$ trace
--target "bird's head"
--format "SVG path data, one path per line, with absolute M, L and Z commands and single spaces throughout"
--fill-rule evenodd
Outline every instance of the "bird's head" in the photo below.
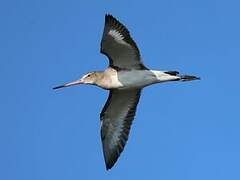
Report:
M 84 84 L 95 84 L 96 82 L 99 78 L 99 73 L 97 72 L 90 72 L 82 76 L 83 77 L 79 80 Z
M 82 84 L 96 84 L 96 83 L 99 79 L 101 77 L 101 73 L 97 72 L 90 72 L 84 75 L 79 79 L 75 81 L 63 84 L 63 85 L 52 88 L 54 89 L 58 89 L 60 88 L 72 86 Z

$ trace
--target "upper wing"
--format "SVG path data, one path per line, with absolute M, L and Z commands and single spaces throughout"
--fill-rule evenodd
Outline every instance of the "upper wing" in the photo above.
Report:
M 110 66 L 121 69 L 148 69 L 142 64 L 141 60 L 140 53 L 135 42 L 134 41 L 131 37 L 129 32 L 125 26 L 112 16 L 110 15 L 106 15 L 105 18 L 105 23 L 103 35 L 101 43 L 101 53 L 105 54 L 109 58 L 110 64 Z
M 107 170 L 111 168 L 115 163 L 120 155 L 127 141 L 131 125 L 135 115 L 137 105 L 141 94 L 141 89 L 137 90 L 111 90 L 107 101 L 100 115 L 101 121 L 101 135 L 104 157 Z

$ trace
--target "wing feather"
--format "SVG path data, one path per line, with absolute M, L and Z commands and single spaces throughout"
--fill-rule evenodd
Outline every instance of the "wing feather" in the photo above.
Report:
M 115 18 L 114 17 L 110 15 L 106 15 L 105 18 L 105 23 L 103 35 L 101 42 L 101 50 L 100 52 L 104 54 L 109 58 L 110 66 L 115 68 L 118 69 L 148 69 L 142 64 L 139 50 L 136 44 L 132 38 L 131 37 L 129 32 L 126 27 Z
M 100 115 L 101 123 L 101 136 L 103 148 L 103 152 L 106 166 L 107 169 L 113 168 L 112 167 L 115 163 L 123 150 L 128 138 L 129 133 L 131 125 L 135 115 L 137 105 L 141 94 L 141 90 L 111 90 L 107 101 Z

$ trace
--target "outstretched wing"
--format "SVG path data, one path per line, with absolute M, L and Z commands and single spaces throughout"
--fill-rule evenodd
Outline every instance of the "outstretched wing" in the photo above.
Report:
M 130 127 L 134 118 L 136 110 L 137 105 L 141 94 L 141 89 L 137 90 L 111 90 L 107 101 L 100 115 L 101 123 L 101 136 L 103 148 L 104 157 L 107 170 L 111 168 L 115 163 L 123 150 L 128 138 Z
M 101 53 L 105 54 L 109 59 L 110 62 L 110 66 L 113 67 L 120 69 L 148 69 L 142 64 L 141 60 L 140 53 L 136 44 L 132 38 L 131 37 L 129 32 L 126 27 L 117 20 L 117 19 L 110 15 L 106 15 L 105 18 L 105 23 L 103 35 L 101 42 Z

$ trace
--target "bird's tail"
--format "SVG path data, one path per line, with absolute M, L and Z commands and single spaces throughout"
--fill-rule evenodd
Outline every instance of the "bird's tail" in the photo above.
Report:
M 181 75 L 179 76 L 181 81 L 189 81 L 196 80 L 200 80 L 200 77 L 195 76 L 191 75 Z
M 180 75 L 178 71 L 167 71 L 164 73 L 171 75 L 172 76 L 176 76 L 180 78 L 178 79 L 175 80 L 185 81 L 200 80 L 200 77 L 195 76 L 191 75 Z

